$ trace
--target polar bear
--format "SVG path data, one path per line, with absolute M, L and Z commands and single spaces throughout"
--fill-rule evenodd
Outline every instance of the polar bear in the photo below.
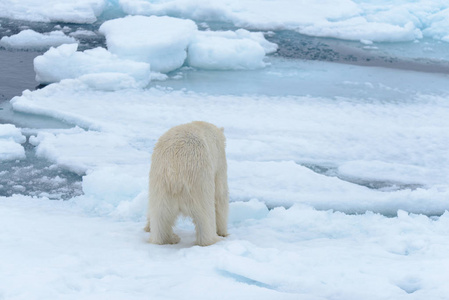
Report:
M 227 177 L 227 167 L 224 130 L 206 122 L 196 121 L 173 127 L 160 137 L 154 148 L 149 178 L 149 191 L 148 220 L 145 230 L 150 232 L 150 242 L 156 244 L 176 244 L 181 240 L 173 231 L 173 227 L 179 214 L 193 218 L 196 230 L 196 243 L 201 246 L 205 246 L 213 244 L 220 240 L 219 236 L 227 237 L 227 223 L 229 204 Z

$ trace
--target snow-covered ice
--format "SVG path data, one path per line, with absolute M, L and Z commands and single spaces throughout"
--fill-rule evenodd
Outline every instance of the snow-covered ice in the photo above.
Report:
M 448 292 L 446 272 L 449 265 L 448 252 L 449 214 L 433 219 L 400 211 L 397 218 L 389 218 L 376 214 L 350 215 L 329 211 L 317 211 L 309 207 L 295 206 L 289 209 L 277 208 L 262 215 L 255 201 L 249 202 L 247 207 L 240 203 L 231 204 L 231 220 L 234 209 L 238 207 L 246 212 L 245 218 L 229 225 L 230 236 L 218 244 L 208 247 L 193 246 L 194 240 L 193 225 L 187 220 L 178 221 L 176 232 L 183 239 L 179 245 L 161 246 L 146 243 L 147 234 L 142 231 L 144 221 L 117 221 L 113 218 L 95 218 L 86 216 L 70 203 L 16 196 L 10 199 L 0 198 L 0 217 L 4 230 L 0 231 L 1 246 L 0 255 L 4 258 L 0 262 L 0 292 L 5 299 L 49 299 L 96 299 L 100 298 L 117 299 L 183 299 L 187 297 L 199 299 L 239 299 L 243 296 L 249 299 L 447 299 Z
M 192 67 L 203 69 L 220 70 L 240 70 L 261 68 L 265 66 L 264 58 L 266 54 L 275 52 L 277 48 L 275 44 L 271 43 L 266 40 L 261 32 L 252 33 L 244 29 L 240 29 L 236 31 L 215 32 L 211 31 L 198 32 L 195 37 L 189 45 L 188 52 L 187 64 Z
M 197 26 L 194 21 L 168 17 L 161 17 L 127 16 L 127 17 L 108 21 L 102 24 L 99 31 L 105 35 L 109 51 L 123 58 L 150 63 L 152 71 L 166 73 L 177 69 L 184 65 L 186 58 L 188 66 L 207 69 L 252 69 L 265 67 L 263 60 L 266 53 L 273 53 L 276 49 L 276 45 L 267 41 L 261 33 L 254 33 L 241 29 L 234 32 L 230 31 L 224 32 L 199 32 Z
M 389 41 L 411 41 L 425 37 L 433 38 L 438 40 L 447 41 L 448 35 L 446 30 L 449 20 L 447 0 L 435 0 L 430 2 L 425 0 L 409 1 L 396 0 L 392 1 L 328 0 L 319 1 L 309 0 L 296 1 L 286 0 L 277 1 L 265 0 L 217 0 L 212 2 L 205 0 L 167 0 L 161 1 L 137 0 L 86 0 L 74 2 L 69 0 L 59 1 L 47 1 L 43 4 L 36 0 L 19 1 L 5 0 L 0 3 L 0 17 L 12 18 L 21 20 L 42 21 L 46 22 L 63 21 L 69 23 L 93 23 L 99 20 L 103 14 L 113 11 L 116 14 L 173 16 L 202 21 L 216 21 L 233 22 L 236 26 L 264 30 L 288 29 L 311 35 L 356 40 Z
M 47 84 L 57 82 L 63 79 L 82 77 L 79 79 L 85 84 L 97 87 L 100 89 L 117 89 L 127 87 L 146 86 L 150 80 L 150 64 L 143 62 L 138 62 L 121 58 L 100 47 L 83 51 L 77 51 L 79 45 L 75 44 L 65 44 L 56 48 L 52 48 L 42 55 L 35 58 L 34 63 L 34 67 L 36 74 L 36 82 Z
M 0 124 L 0 162 L 3 161 L 10 160 L 23 159 L 25 156 L 25 152 L 22 145 L 26 141 L 26 137 L 22 135 L 21 130 L 13 125 L 11 124 Z
M 92 23 L 96 21 L 98 16 L 103 12 L 107 5 L 107 0 L 81 0 L 77 1 L 65 0 L 49 0 L 44 3 L 38 0 L 27 0 L 23 1 L 7 0 L 0 1 L 0 17 L 22 20 L 26 20 L 38 22 L 54 22 L 79 23 Z
M 42 157 L 65 166 L 78 173 L 89 172 L 97 168 L 117 163 L 121 165 L 148 165 L 149 154 L 157 138 L 170 127 L 193 120 L 205 120 L 226 128 L 231 194 L 231 199 L 246 200 L 255 197 L 261 199 L 271 206 L 306 203 L 322 209 L 337 209 L 350 213 L 370 210 L 392 215 L 399 209 L 430 214 L 442 214 L 448 207 L 448 177 L 447 166 L 449 159 L 446 150 L 448 146 L 449 107 L 445 98 L 428 95 L 417 95 L 406 102 L 376 100 L 362 102 L 349 98 L 323 98 L 307 96 L 290 96 L 280 97 L 213 95 L 153 88 L 145 90 L 126 89 L 107 94 L 82 84 L 79 79 L 71 79 L 33 92 L 27 91 L 12 100 L 13 108 L 17 111 L 42 114 L 73 123 L 81 128 L 58 133 L 42 133 L 32 140 L 37 146 L 37 153 Z M 392 188 L 391 192 L 372 190 L 362 185 L 364 181 L 374 181 Z M 332 170 L 327 176 L 313 172 L 314 167 Z M 401 186 L 417 189 L 401 191 Z M 146 180 L 146 172 L 137 177 Z M 137 197 L 141 190 L 136 190 L 133 196 Z M 341 181 L 338 177 L 354 182 Z M 124 157 L 121 152 L 130 154 Z
M 154 2 L 145 0 L 120 0 L 120 6 L 127 14 L 160 15 L 172 15 L 199 20 L 218 20 L 230 22 L 242 27 L 266 30 L 285 29 L 296 30 L 301 33 L 316 36 L 339 38 L 352 40 L 395 41 L 411 41 L 422 38 L 424 36 L 444 40 L 448 37 L 443 29 L 449 18 L 447 13 L 448 5 L 446 1 L 440 0 L 430 2 L 423 0 L 410 2 L 397 0 L 388 2 L 382 1 L 334 0 L 317 1 L 309 0 L 299 1 L 281 0 L 283 1 L 257 0 L 224 0 L 211 2 L 204 0 L 171 0 Z
M 153 71 L 162 72 L 166 72 L 174 70 L 182 66 L 187 55 L 186 49 L 197 28 L 196 24 L 190 20 L 185 20 L 167 17 L 157 17 L 129 16 L 124 18 L 111 20 L 103 23 L 99 31 L 106 36 L 107 45 L 109 51 L 119 56 L 131 59 L 150 63 Z
M 30 22 L 11 30 L 2 24 L 3 42 L 19 39 L 25 49 L 38 49 L 30 32 L 49 50 L 34 60 L 37 82 L 48 85 L 13 98 L 8 109 L 0 106 L 0 299 L 377 299 L 448 299 L 449 241 L 449 89 L 447 82 L 449 5 L 446 1 L 272 0 L 92 0 L 72 1 L 0 0 L 0 18 L 48 22 L 48 27 Z M 172 126 L 200 119 L 225 128 L 230 196 L 229 236 L 211 247 L 195 247 L 194 226 L 190 219 L 179 218 L 175 231 L 182 239 L 178 245 L 157 246 L 147 243 L 150 234 L 144 232 L 151 152 L 159 136 Z M 368 67 L 355 58 L 356 65 L 294 59 L 296 50 L 315 46 L 324 54 L 353 47 L 383 59 L 382 67 Z M 53 192 L 30 189 L 29 185 L 55 186 Z M 98 40 L 89 47 L 77 40 L 87 36 Z M 69 39 L 53 44 L 43 39 L 52 36 Z M 15 115 L 31 128 L 13 126 Z M 43 170 L 27 165 L 30 159 L 44 164 Z M 39 119 L 66 126 L 38 126 Z M 25 120 L 32 115 L 38 116 L 32 123 Z M 9 108 L 9 120 L 1 119 Z M 59 33 L 36 34 L 55 30 Z M 67 25 L 63 22 L 89 25 Z
M 47 49 L 53 46 L 58 46 L 63 44 L 67 44 L 76 43 L 76 39 L 72 37 L 66 35 L 61 31 L 54 31 L 42 34 L 35 31 L 31 29 L 26 29 L 17 34 L 8 37 L 4 37 L 0 39 L 0 46 L 7 48 L 19 49 L 26 50 L 42 50 Z

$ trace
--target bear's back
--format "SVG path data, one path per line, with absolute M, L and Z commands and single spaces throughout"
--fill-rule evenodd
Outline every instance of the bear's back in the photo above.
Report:
M 212 124 L 200 121 L 195 121 L 190 123 L 176 126 L 169 130 L 160 137 L 153 151 L 150 175 L 150 179 L 161 184 L 167 189 L 175 193 L 179 192 L 186 186 L 192 186 L 210 178 L 214 178 L 214 173 L 223 163 L 226 164 L 224 155 L 224 134 L 219 128 Z M 158 178 L 151 179 L 152 174 L 158 174 Z

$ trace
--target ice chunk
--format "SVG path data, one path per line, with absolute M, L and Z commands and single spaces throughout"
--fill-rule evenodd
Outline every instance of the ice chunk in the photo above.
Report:
M 0 124 L 0 161 L 4 161 L 11 160 L 21 159 L 25 158 L 25 150 L 21 144 L 26 141 L 26 137 L 22 135 L 21 131 L 12 124 Z
M 221 37 L 210 37 L 206 38 L 199 38 L 189 46 L 188 64 L 193 67 L 205 69 L 231 70 L 254 69 L 261 68 L 265 66 L 263 59 L 265 55 L 264 49 L 257 43 L 251 40 L 247 39 L 238 40 L 234 39 L 229 39 Z
M 30 29 L 26 29 L 15 35 L 3 37 L 0 41 L 0 45 L 6 48 L 23 49 L 28 49 L 41 50 L 50 48 L 52 46 L 58 46 L 64 44 L 69 44 L 76 43 L 75 38 L 66 35 L 61 31 L 54 31 L 47 33 L 42 34 Z
M 34 66 L 36 73 L 36 80 L 41 83 L 47 84 L 59 81 L 63 79 L 79 77 L 83 75 L 92 74 L 81 79 L 92 86 L 98 86 L 102 89 L 109 89 L 115 86 L 134 87 L 137 83 L 142 86 L 147 84 L 150 80 L 150 64 L 143 62 L 138 62 L 119 58 L 105 49 L 100 47 L 82 52 L 77 51 L 78 44 L 66 44 L 56 48 L 52 48 L 42 55 L 35 58 L 34 62 Z
M 20 129 L 11 124 L 0 124 L 0 138 L 5 139 L 9 138 L 10 139 L 17 143 L 23 144 L 26 140 L 25 136 L 23 136 Z
M 236 31 L 215 32 L 211 31 L 198 32 L 195 38 L 189 46 L 188 51 L 188 59 L 187 61 L 190 66 L 205 69 L 214 69 L 223 70 L 232 69 L 236 70 L 243 69 L 257 69 L 265 66 L 263 60 L 266 53 L 274 53 L 277 49 L 277 45 L 266 40 L 261 32 L 250 32 L 246 30 L 240 29 Z
M 15 142 L 10 139 L 6 139 L 0 138 L 0 161 L 5 161 L 12 160 L 21 159 L 25 158 L 25 152 L 23 147 L 19 144 Z
M 153 71 L 165 73 L 176 69 L 182 66 L 187 55 L 186 50 L 192 38 L 197 31 L 197 27 L 193 21 L 167 17 L 159 17 L 130 16 L 113 20 L 103 23 L 99 30 L 106 36 L 107 45 L 109 51 L 121 57 L 137 61 L 150 63 Z
M 99 15 L 101 14 L 106 6 L 107 0 L 79 0 L 75 1 L 67 0 L 49 0 L 44 2 L 37 0 L 26 0 L 22 1 L 8 0 L 0 1 L 0 17 L 39 22 L 56 22 L 60 21 L 68 23 L 94 23 Z

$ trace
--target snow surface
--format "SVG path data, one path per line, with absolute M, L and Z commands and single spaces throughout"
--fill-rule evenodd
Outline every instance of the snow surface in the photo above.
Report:
M 21 144 L 26 141 L 26 137 L 22 135 L 21 130 L 13 125 L 11 124 L 0 124 L 0 161 L 4 161 L 11 160 L 21 159 L 25 158 L 25 153 L 24 149 Z M 2 171 L 0 168 L 0 172 Z
M 0 291 L 4 299 L 162 299 L 242 299 L 376 299 L 447 299 L 449 289 L 447 285 L 449 217 L 448 213 L 435 219 L 399 211 L 398 216 L 392 219 L 378 214 L 350 215 L 329 211 L 317 211 L 311 208 L 297 205 L 289 209 L 279 208 L 261 214 L 259 202 L 231 203 L 231 220 L 235 220 L 234 211 L 245 211 L 245 217 L 229 224 L 230 237 L 210 247 L 194 246 L 193 224 L 187 220 L 179 220 L 176 232 L 182 238 L 179 245 L 162 246 L 147 244 L 147 233 L 143 232 L 144 221 L 117 221 L 115 217 L 105 218 L 87 217 L 72 203 L 16 196 L 7 199 L 0 196 L 0 219 L 2 223 L 0 255 L 4 258 L 0 262 Z
M 76 43 L 76 39 L 72 37 L 65 35 L 63 31 L 54 31 L 47 33 L 42 34 L 35 31 L 31 29 L 26 29 L 15 35 L 10 36 L 1 38 L 0 42 L 0 46 L 7 48 L 27 50 L 44 50 L 49 48 L 53 46 L 58 46 L 63 44 L 67 44 Z

